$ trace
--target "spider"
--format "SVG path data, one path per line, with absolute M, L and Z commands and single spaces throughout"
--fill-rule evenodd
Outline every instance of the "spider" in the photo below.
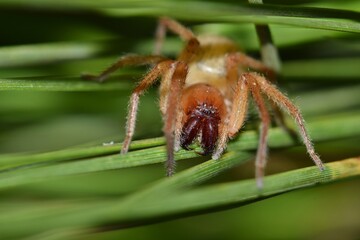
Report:
M 261 188 L 263 184 L 264 170 L 267 160 L 267 139 L 270 122 L 270 116 L 263 95 L 267 96 L 277 107 L 281 107 L 293 117 L 299 129 L 300 134 L 310 156 L 316 165 L 323 171 L 324 166 L 318 155 L 316 154 L 309 136 L 305 127 L 304 120 L 298 108 L 269 81 L 275 77 L 275 72 L 261 62 L 241 52 L 234 42 L 224 37 L 216 36 L 197 36 L 190 30 L 171 18 L 161 17 L 156 32 L 156 42 L 154 54 L 146 56 L 136 55 L 125 55 L 108 68 L 98 75 L 85 75 L 86 78 L 102 82 L 112 73 L 121 67 L 139 65 L 150 65 L 151 69 L 138 84 L 131 94 L 126 127 L 126 135 L 122 147 L 121 154 L 127 153 L 134 133 L 136 119 L 139 102 L 139 97 L 161 77 L 160 92 L 160 108 L 164 123 L 163 131 L 166 139 L 167 159 L 165 164 L 167 176 L 171 176 L 174 172 L 175 167 L 174 152 L 182 148 L 189 150 L 190 145 L 197 139 L 202 149 L 201 155 L 212 155 L 212 159 L 219 159 L 226 148 L 228 140 L 234 137 L 241 128 L 244 122 L 248 107 L 250 93 L 258 110 L 261 120 L 260 134 L 255 163 L 255 172 L 257 185 Z M 167 30 L 169 30 L 180 37 L 186 44 L 176 60 L 161 56 L 160 52 Z

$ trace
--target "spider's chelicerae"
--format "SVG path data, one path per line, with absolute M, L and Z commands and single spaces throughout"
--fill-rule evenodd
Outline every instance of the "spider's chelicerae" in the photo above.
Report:
M 228 140 L 234 137 L 243 125 L 248 106 L 249 95 L 251 94 L 258 109 L 261 120 L 260 136 L 256 159 L 256 175 L 257 185 L 261 188 L 263 179 L 267 156 L 267 139 L 270 122 L 270 116 L 263 97 L 265 95 L 278 106 L 286 110 L 294 119 L 298 126 L 300 134 L 310 156 L 321 171 L 325 167 L 314 149 L 305 127 L 303 118 L 298 108 L 266 78 L 274 79 L 274 72 L 261 62 L 241 52 L 234 42 L 226 38 L 217 36 L 195 36 L 193 32 L 171 18 L 161 18 L 156 33 L 156 43 L 154 55 L 145 56 L 133 55 L 125 55 L 99 75 L 95 76 L 88 75 L 87 78 L 103 81 L 111 73 L 124 66 L 141 65 L 149 64 L 153 66 L 136 87 L 131 95 L 126 128 L 126 135 L 121 152 L 123 154 L 127 153 L 134 132 L 139 100 L 144 91 L 161 78 L 160 93 L 160 108 L 163 116 L 164 124 L 163 130 L 166 138 L 167 153 L 166 170 L 168 176 L 173 175 L 175 166 L 174 152 L 180 148 L 189 149 L 190 144 L 197 138 L 203 150 L 202 154 L 207 155 L 211 154 L 213 159 L 219 159 L 226 148 Z M 176 60 L 170 59 L 159 54 L 165 36 L 166 30 L 170 30 L 187 43 Z

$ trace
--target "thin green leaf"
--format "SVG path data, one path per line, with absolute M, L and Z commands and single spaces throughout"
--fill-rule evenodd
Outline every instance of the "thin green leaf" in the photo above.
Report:
M 54 165 L 21 169 L 11 171 L 7 171 L 0 173 L 0 188 L 4 188 L 32 182 L 42 181 L 56 177 L 77 174 L 130 167 L 163 162 L 166 158 L 166 149 L 162 146 L 148 149 L 130 152 L 126 155 L 114 155 L 66 163 L 61 163 Z M 328 140 L 356 136 L 360 135 L 360 129 L 357 127 L 360 120 L 360 113 L 336 117 L 324 119 L 310 123 L 308 127 L 312 137 L 315 141 L 320 140 Z M 241 135 L 238 141 L 234 142 L 229 145 L 229 150 L 234 151 L 254 149 L 257 147 L 257 136 L 255 132 L 250 132 Z M 269 136 L 269 145 L 273 147 L 281 147 L 293 145 L 292 139 L 285 133 L 278 129 L 271 129 Z M 94 153 L 91 148 L 75 151 L 75 155 L 72 149 L 61 151 L 67 161 L 72 157 L 79 158 L 81 154 L 89 157 L 92 153 L 96 156 L 99 152 L 108 153 L 109 150 L 116 151 L 117 145 L 109 149 L 105 146 L 101 148 L 96 147 Z M 176 156 L 177 160 L 187 159 L 197 156 L 195 152 L 181 150 Z M 45 154 L 45 158 L 40 160 L 45 162 L 50 161 L 59 160 L 58 152 Z M 23 158 L 14 159 L 20 164 L 25 162 L 25 166 L 33 161 L 40 162 L 35 156 L 28 161 Z M 2 168 L 9 166 L 9 160 L 5 160 L 5 164 Z
M 54 79 L 50 80 L 45 79 L 41 80 L 37 79 L 34 80 L 30 79 L 0 79 L 0 91 L 7 90 L 21 90 L 44 91 L 70 91 L 74 92 L 79 91 L 99 91 L 120 90 L 129 89 L 132 84 L 128 81 L 108 82 L 101 84 L 97 82 L 93 82 L 80 79 L 80 73 L 79 77 L 75 79 L 63 80 L 64 78 L 58 80 Z
M 134 219 L 139 218 L 148 218 L 150 214 L 152 218 L 167 215 L 198 211 L 211 208 L 220 207 L 228 205 L 244 203 L 259 200 L 266 197 L 296 189 L 312 186 L 317 184 L 337 181 L 356 176 L 360 176 L 360 158 L 351 158 L 345 160 L 326 164 L 326 170 L 322 173 L 315 167 L 310 167 L 274 175 L 266 177 L 264 183 L 264 188 L 260 190 L 256 186 L 254 179 L 230 183 L 221 184 L 210 186 L 188 191 L 182 194 L 179 192 L 165 198 L 157 199 L 157 202 L 149 201 L 148 206 L 146 200 L 140 204 L 140 198 L 137 202 L 133 197 L 126 207 L 129 211 L 125 213 L 131 215 Z M 148 190 L 150 196 L 153 193 Z M 202 171 L 198 167 L 198 172 Z
M 186 1 L 186 4 L 176 1 L 165 1 L 165 0 L 133 2 L 126 1 L 110 0 L 98 2 L 88 0 L 64 1 L 39 0 L 35 1 L 11 0 L 13 1 L 2 1 L 0 4 L 4 6 L 12 5 L 13 6 L 20 6 L 35 7 L 39 6 L 53 8 L 90 8 L 103 9 L 103 12 L 111 15 L 122 16 L 159 16 L 164 15 L 181 19 L 185 19 L 205 21 L 249 22 L 260 24 L 278 24 L 341 31 L 360 33 L 360 23 L 346 22 L 338 20 L 338 18 L 359 20 L 360 14 L 354 11 L 304 7 L 293 7 L 277 5 L 256 5 L 258 6 L 247 5 L 218 3 L 203 1 Z M 336 20 L 323 19 L 325 18 L 337 18 Z
M 48 43 L 44 44 L 24 45 L 20 46 L 0 47 L 0 67 L 9 67 L 27 65 L 44 64 L 48 64 L 53 62 L 74 59 L 81 59 L 90 57 L 101 52 L 104 48 L 100 45 L 95 43 Z
M 26 207 L 14 212 L 15 205 L 4 208 L 0 217 L 0 232 L 6 235 L 21 235 L 40 232 L 47 229 L 66 228 L 75 228 L 103 227 L 104 223 L 117 225 L 122 228 L 147 221 L 156 222 L 161 217 L 169 217 L 187 213 L 193 213 L 203 210 L 209 211 L 220 207 L 242 205 L 252 202 L 261 200 L 265 197 L 273 196 L 296 189 L 309 187 L 318 184 L 333 182 L 360 175 L 360 158 L 352 158 L 327 164 L 325 172 L 320 172 L 315 166 L 291 171 L 266 177 L 264 181 L 264 187 L 261 191 L 256 187 L 255 180 L 245 180 L 237 182 L 214 185 L 183 192 L 179 191 L 174 191 L 174 187 L 180 188 L 193 183 L 197 183 L 201 176 L 212 176 L 206 172 L 214 172 L 214 167 L 207 168 L 206 165 L 224 165 L 224 162 L 233 162 L 239 155 L 227 156 L 223 161 L 210 161 L 196 166 L 177 175 L 170 179 L 163 179 L 153 186 L 124 199 L 115 199 L 91 201 L 70 202 L 58 201 L 38 204 L 32 203 Z M 29 211 L 33 213 L 25 218 L 21 217 Z M 24 226 L 20 229 L 13 226 Z
M 4 170 L 39 163 L 46 163 L 59 161 L 63 161 L 93 157 L 110 154 L 120 153 L 121 144 L 112 143 L 108 144 L 104 143 L 103 145 L 99 146 L 80 147 L 49 152 L 44 153 L 28 154 L 2 155 L 0 155 L 0 170 Z M 164 144 L 164 138 L 154 138 L 150 139 L 133 141 L 131 145 L 130 150 L 143 149 L 158 146 Z

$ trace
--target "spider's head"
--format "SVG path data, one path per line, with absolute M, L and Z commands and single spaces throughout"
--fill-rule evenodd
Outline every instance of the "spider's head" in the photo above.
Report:
M 198 84 L 189 88 L 183 95 L 182 102 L 184 113 L 183 123 L 182 126 L 180 140 L 181 147 L 188 149 L 195 139 L 199 139 L 200 144 L 203 150 L 202 155 L 207 155 L 212 154 L 215 149 L 219 135 L 219 129 L 225 109 L 222 96 L 220 92 L 212 86 L 203 84 Z

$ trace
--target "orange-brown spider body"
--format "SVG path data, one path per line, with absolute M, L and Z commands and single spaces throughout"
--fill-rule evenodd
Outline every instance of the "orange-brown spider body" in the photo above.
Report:
M 98 76 L 87 75 L 87 78 L 103 81 L 109 74 L 124 66 L 149 64 L 153 66 L 136 87 L 131 95 L 126 130 L 126 134 L 121 153 L 127 153 L 134 132 L 138 106 L 140 97 L 157 79 L 161 78 L 160 93 L 160 109 L 163 115 L 165 136 L 168 156 L 166 162 L 167 176 L 173 175 L 175 166 L 174 151 L 182 147 L 187 149 L 194 140 L 198 139 L 204 155 L 211 154 L 213 159 L 219 159 L 226 147 L 227 143 L 241 128 L 245 120 L 248 105 L 250 93 L 258 110 L 261 120 L 259 144 L 255 160 L 257 185 L 261 187 L 267 155 L 267 138 L 270 125 L 270 117 L 263 95 L 267 96 L 272 102 L 274 106 L 283 108 L 293 117 L 298 126 L 300 134 L 310 156 L 318 167 L 322 170 L 324 166 L 314 149 L 306 130 L 303 118 L 298 108 L 270 82 L 274 79 L 274 72 L 261 62 L 242 53 L 232 41 L 226 38 L 214 36 L 195 36 L 193 32 L 171 18 L 161 18 L 156 33 L 156 44 L 154 54 L 149 56 L 128 55 L 121 58 Z M 162 44 L 165 37 L 166 30 L 172 31 L 185 41 L 186 45 L 177 58 L 174 60 L 160 55 Z
M 189 62 L 188 72 L 183 90 L 181 96 L 180 112 L 182 113 L 181 125 L 180 142 L 181 147 L 188 149 L 188 146 L 197 138 L 199 138 L 199 142 L 203 150 L 202 155 L 213 154 L 219 137 L 219 126 L 226 121 L 227 113 L 231 106 L 233 92 L 230 90 L 234 88 L 234 83 L 229 83 L 226 79 L 225 56 L 230 53 L 238 51 L 236 45 L 231 41 L 223 37 L 211 36 L 199 36 L 198 39 L 200 46 L 195 57 Z

